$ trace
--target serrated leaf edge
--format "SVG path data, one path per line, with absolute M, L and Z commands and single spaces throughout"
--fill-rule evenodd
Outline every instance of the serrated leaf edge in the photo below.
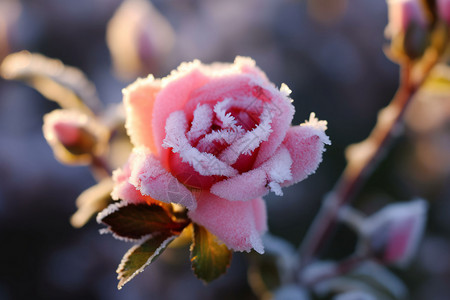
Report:
M 99 234 L 102 235 L 111 234 L 115 239 L 126 242 L 131 242 L 138 243 L 142 241 L 151 237 L 155 236 L 154 234 L 150 234 L 142 236 L 141 238 L 137 238 L 137 239 L 121 236 L 117 234 L 108 227 L 109 228 L 103 228 L 99 229 Z M 161 232 L 157 232 L 158 235 Z
M 120 208 L 125 207 L 129 205 L 130 204 L 124 201 L 120 201 L 122 202 L 114 203 L 110 204 L 110 205 L 97 214 L 96 220 L 98 224 L 101 224 L 103 219 L 109 215 L 119 210 Z
M 172 235 L 161 243 L 161 244 L 156 250 L 153 255 L 149 257 L 145 264 L 144 264 L 124 281 L 121 280 L 124 279 L 120 273 L 131 254 L 152 236 L 148 236 L 139 243 L 130 248 L 123 257 L 116 271 L 119 274 L 117 278 L 119 280 L 118 289 L 120 290 L 127 283 L 140 273 L 143 272 L 146 267 L 151 263 L 152 263 L 153 259 L 160 255 L 161 251 L 162 251 L 167 247 L 169 243 L 173 241 L 178 235 Z
M 131 203 L 128 203 L 124 201 L 119 201 L 121 202 L 111 204 L 107 207 L 97 214 L 96 220 L 98 224 L 99 224 L 103 223 L 103 219 L 113 213 L 117 212 L 120 208 L 128 206 Z M 111 226 L 106 227 L 108 228 L 103 228 L 99 229 L 99 233 L 102 235 L 108 234 L 112 234 L 113 237 L 118 240 L 126 242 L 137 242 L 141 244 L 146 240 L 150 238 L 155 235 L 145 235 L 138 239 L 135 239 L 127 237 L 121 236 L 112 231 Z

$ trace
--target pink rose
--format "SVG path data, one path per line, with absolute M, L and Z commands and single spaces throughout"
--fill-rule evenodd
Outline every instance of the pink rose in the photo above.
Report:
M 188 215 L 192 221 L 203 226 L 225 243 L 228 248 L 238 251 L 249 251 L 253 248 L 260 253 L 264 252 L 261 237 L 267 229 L 266 208 L 262 197 L 270 191 L 282 196 L 281 188 L 299 182 L 315 171 L 322 159 L 325 144 L 331 143 L 325 133 L 326 122 L 317 120 L 312 113 L 310 120 L 298 126 L 290 126 L 295 110 L 289 97 L 290 90 L 284 84 L 279 91 L 250 58 L 236 57 L 234 64 L 220 64 L 204 65 L 197 61 L 182 64 L 166 78 L 154 79 L 151 75 L 145 79 L 139 79 L 124 90 L 124 101 L 126 109 L 126 127 L 134 149 L 125 167 L 114 172 L 115 187 L 112 194 L 114 199 L 121 199 L 133 203 L 146 202 L 156 200 L 181 204 L 188 209 Z

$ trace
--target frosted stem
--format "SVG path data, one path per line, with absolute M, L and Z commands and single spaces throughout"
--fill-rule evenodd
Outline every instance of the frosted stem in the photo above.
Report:
M 392 140 L 399 135 L 403 117 L 407 107 L 437 61 L 439 55 L 435 52 L 429 52 L 420 65 L 413 67 L 410 61 L 405 62 L 401 67 L 400 85 L 394 97 L 388 106 L 380 111 L 376 125 L 367 139 L 357 144 L 348 146 L 346 153 L 348 164 L 334 188 L 325 198 L 321 208 L 310 228 L 300 248 L 301 269 L 314 260 L 330 237 L 334 230 L 340 208 L 350 203 L 377 165 L 389 150 Z

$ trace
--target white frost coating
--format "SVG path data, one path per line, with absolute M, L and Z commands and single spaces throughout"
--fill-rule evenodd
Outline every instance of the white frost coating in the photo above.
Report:
M 280 92 L 282 93 L 286 96 L 290 96 L 290 95 L 292 92 L 290 88 L 284 83 L 282 83 L 280 88 Z
M 178 153 L 182 159 L 182 161 L 188 163 L 201 175 L 206 176 L 215 175 L 231 177 L 238 174 L 238 171 L 209 153 L 200 152 L 199 150 L 191 146 L 186 137 L 187 123 L 186 117 L 183 111 L 175 111 L 167 118 L 166 125 L 166 137 L 163 142 L 163 147 L 168 148 L 172 148 L 172 153 Z
M 273 182 L 269 182 L 268 187 L 269 185 L 270 190 L 275 193 L 275 195 L 279 196 L 283 196 L 283 194 L 282 189 L 279 183 L 272 181 Z
M 331 145 L 331 142 L 329 138 L 325 133 L 325 131 L 327 128 L 327 121 L 323 120 L 319 120 L 316 116 L 314 112 L 311 112 L 309 120 L 305 120 L 304 124 L 303 122 L 300 126 L 304 126 L 311 127 L 317 129 L 317 135 L 318 135 L 320 139 L 324 144 Z
M 128 179 L 128 182 L 136 187 L 139 187 L 143 181 L 147 181 L 151 178 L 157 178 L 162 175 L 167 174 L 167 172 L 162 166 L 159 160 L 155 159 L 148 148 L 144 147 L 134 147 L 133 151 L 129 160 L 131 173 Z
M 157 249 L 152 256 L 150 256 L 144 265 L 143 265 L 124 281 L 119 284 L 118 289 L 120 290 L 124 285 L 135 277 L 135 276 L 144 271 L 145 267 L 147 267 L 153 260 L 156 257 L 161 253 L 161 251 L 165 249 L 169 243 L 173 241 L 177 236 L 178 235 L 173 235 L 175 236 L 171 236 L 164 241 Z M 146 242 L 146 240 L 143 240 L 142 242 L 130 248 L 123 258 L 120 264 L 119 265 L 117 270 L 119 270 L 123 269 L 129 256 L 135 249 L 139 248 L 142 244 Z M 120 275 L 118 277 L 120 280 Z
M 236 126 L 236 129 L 224 129 L 213 131 L 202 138 L 198 143 L 196 148 L 203 152 L 213 149 L 208 149 L 213 145 L 213 142 L 218 142 L 222 144 L 232 144 L 235 140 L 243 135 L 244 131 L 241 126 Z
M 213 119 L 213 111 L 210 106 L 205 104 L 206 105 L 198 105 L 194 112 L 193 120 L 189 132 L 187 133 L 187 137 L 190 142 L 195 141 L 203 135 L 207 134 L 212 125 Z
M 130 204 L 124 201 L 120 201 L 122 202 L 114 203 L 110 204 L 107 208 L 103 209 L 99 214 L 98 212 L 96 219 L 97 223 L 101 224 L 103 219 L 113 213 L 117 211 L 121 208 L 129 205 Z M 106 234 L 112 234 L 114 238 L 126 242 L 137 242 L 141 241 L 144 237 L 137 239 L 130 238 L 117 235 L 116 233 L 112 231 L 110 226 L 106 227 L 108 228 L 102 228 L 98 231 L 101 235 Z
M 269 186 L 272 192 L 274 192 L 278 196 L 282 196 L 283 194 L 280 184 L 285 181 L 292 180 L 291 168 L 293 161 L 288 150 L 284 146 L 280 146 L 279 150 L 275 153 L 273 157 L 269 160 L 270 164 L 270 168 L 267 173 L 269 181 Z
M 266 106 L 260 116 L 260 123 L 253 129 L 251 131 L 247 131 L 243 136 L 238 139 L 222 152 L 219 158 L 224 161 L 231 165 L 235 163 L 241 154 L 251 154 L 263 141 L 267 141 L 269 137 L 272 132 L 271 124 L 272 120 L 270 111 Z
M 264 247 L 260 235 L 255 232 L 253 232 L 250 236 L 250 245 L 252 245 L 253 249 L 260 254 L 264 254 Z M 252 251 L 250 250 L 246 251 L 248 252 Z
M 280 146 L 280 148 L 277 152 L 276 157 L 272 162 L 271 170 L 269 172 L 270 179 L 278 183 L 281 183 L 286 180 L 291 180 L 292 178 L 291 168 L 293 161 L 288 150 L 284 146 Z
M 97 223 L 102 223 L 102 219 L 111 214 L 119 210 L 119 209 L 128 205 L 128 203 L 124 201 L 122 201 L 118 203 L 113 203 L 111 204 L 100 212 L 99 214 L 98 212 L 96 219 Z
M 230 98 L 226 98 L 226 99 L 222 101 L 217 103 L 214 107 L 214 114 L 215 112 L 217 118 L 222 122 L 222 128 L 232 128 L 236 127 L 236 122 L 235 118 L 230 114 L 232 113 L 226 113 L 227 109 L 231 108 L 231 100 Z

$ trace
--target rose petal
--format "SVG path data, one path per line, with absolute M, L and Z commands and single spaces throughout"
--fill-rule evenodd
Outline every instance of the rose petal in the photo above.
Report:
M 150 149 L 155 154 L 159 153 L 160 149 L 160 143 L 155 143 L 152 123 L 148 120 L 153 114 L 153 110 L 156 96 L 161 89 L 161 80 L 155 80 L 153 76 L 149 75 L 146 79 L 139 79 L 135 82 L 123 90 L 125 108 L 126 110 L 126 122 L 125 126 L 128 134 L 134 146 L 144 146 Z
M 194 197 L 190 191 L 183 185 L 171 174 L 164 169 L 158 159 L 145 148 L 143 147 L 134 149 L 129 161 L 131 173 L 129 178 L 129 182 L 144 195 L 147 195 L 157 200 L 168 203 L 175 203 L 180 204 L 186 207 L 190 210 L 194 210 L 196 207 L 196 202 Z
M 213 119 L 213 111 L 210 106 L 206 105 L 198 105 L 195 111 L 194 110 L 194 115 L 190 130 L 187 134 L 187 138 L 191 143 L 197 140 L 202 136 L 206 134 L 210 131 L 212 125 Z
M 163 147 L 168 148 L 172 148 L 172 153 L 178 153 L 184 162 L 192 166 L 199 174 L 204 176 L 209 175 L 227 176 L 228 177 L 233 176 L 237 174 L 237 170 L 236 170 L 213 155 L 209 153 L 201 152 L 197 149 L 191 146 L 186 137 L 187 123 L 186 117 L 183 111 L 175 111 L 167 118 L 166 125 L 166 137 L 163 143 Z
M 231 201 L 247 201 L 257 197 L 261 197 L 265 195 L 269 192 L 269 188 L 273 190 L 277 195 L 282 195 L 280 184 L 293 178 L 290 171 L 292 163 L 293 162 L 287 149 L 282 145 L 273 156 L 273 157 L 258 168 L 252 170 L 219 182 L 211 186 L 211 193 Z
M 250 58 L 237 56 L 233 64 L 222 64 L 218 63 L 207 66 L 203 66 L 202 71 L 206 74 L 211 77 L 211 81 L 206 84 L 197 90 L 191 95 L 191 99 L 186 104 L 185 111 L 188 115 L 192 114 L 199 103 L 207 103 L 214 104 L 227 98 L 232 98 L 240 100 L 252 97 L 252 86 L 256 83 L 263 85 L 272 85 L 263 71 L 256 67 L 255 61 Z
M 196 147 L 199 151 L 211 153 L 216 154 L 243 135 L 243 130 L 239 127 L 236 129 L 228 129 L 216 130 L 204 136 L 198 143 Z
M 287 94 L 275 88 L 272 83 L 264 86 L 264 89 L 257 85 L 254 88 L 255 96 L 263 100 L 266 99 L 270 99 L 270 102 L 265 100 L 264 105 L 265 105 L 264 109 L 269 113 L 271 120 L 271 127 L 272 131 L 267 141 L 262 142 L 259 148 L 258 155 L 255 162 L 256 167 L 263 163 L 272 156 L 284 139 L 287 131 L 290 127 L 295 111 L 292 101 L 287 95 Z M 286 89 L 284 85 L 282 89 Z
M 219 158 L 224 161 L 231 165 L 235 163 L 242 154 L 247 155 L 252 153 L 263 141 L 267 141 L 272 133 L 271 124 L 272 121 L 271 116 L 268 110 L 264 110 L 260 117 L 260 123 L 254 128 L 235 140 L 231 145 L 220 154 Z
M 255 227 L 257 231 L 261 234 L 265 233 L 268 229 L 267 218 L 267 214 L 266 212 L 267 210 L 265 202 L 262 198 L 258 197 L 251 201 L 251 202 L 253 206 L 253 215 L 255 219 Z
M 293 160 L 291 171 L 292 173 L 292 179 L 282 184 L 282 187 L 291 185 L 304 179 L 311 174 L 313 174 L 322 160 L 322 153 L 325 151 L 324 144 L 331 144 L 331 143 L 328 137 L 324 132 L 326 128 L 326 122 L 317 120 L 314 114 L 312 113 L 309 121 L 298 126 L 290 127 L 282 144 L 287 147 Z
M 191 94 L 193 91 L 198 89 L 210 80 L 203 72 L 204 69 L 199 61 L 195 61 L 190 63 L 184 63 L 179 66 L 177 70 L 173 72 L 168 76 L 162 79 L 162 84 L 163 88 L 155 100 L 154 108 L 154 112 L 152 116 L 151 123 L 154 128 L 155 142 L 161 146 L 166 135 L 165 128 L 166 120 L 172 112 L 183 109 L 187 101 L 191 98 Z M 195 109 L 196 105 L 192 111 Z
M 189 212 L 189 216 L 194 222 L 203 226 L 220 239 L 227 247 L 237 251 L 245 251 L 249 252 L 252 248 L 259 253 L 264 252 L 261 236 L 267 228 L 266 212 L 265 203 L 260 197 L 246 202 L 240 201 L 232 202 L 221 198 L 207 192 L 203 192 L 197 197 L 198 205 L 197 210 Z
M 235 128 L 236 126 L 236 119 L 230 114 L 232 113 L 226 113 L 227 109 L 229 109 L 231 102 L 232 102 L 230 98 L 226 98 L 225 100 L 216 103 L 215 107 L 214 105 L 214 112 L 218 120 L 222 123 L 221 127 L 224 128 Z
M 136 189 L 134 185 L 130 184 L 128 180 L 131 174 L 131 170 L 128 163 L 122 169 L 118 169 L 113 172 L 113 179 L 115 184 L 113 190 L 111 194 L 112 199 L 117 200 L 123 200 L 129 203 L 133 203 L 137 204 L 142 203 L 155 203 L 160 202 L 150 197 L 151 196 L 142 195 L 140 191 Z
M 257 197 L 261 197 L 267 194 L 269 190 L 266 185 L 268 183 L 266 171 L 260 168 L 247 172 L 219 182 L 212 185 L 210 191 L 214 194 L 225 199 L 232 201 L 247 201 L 253 199 Z

